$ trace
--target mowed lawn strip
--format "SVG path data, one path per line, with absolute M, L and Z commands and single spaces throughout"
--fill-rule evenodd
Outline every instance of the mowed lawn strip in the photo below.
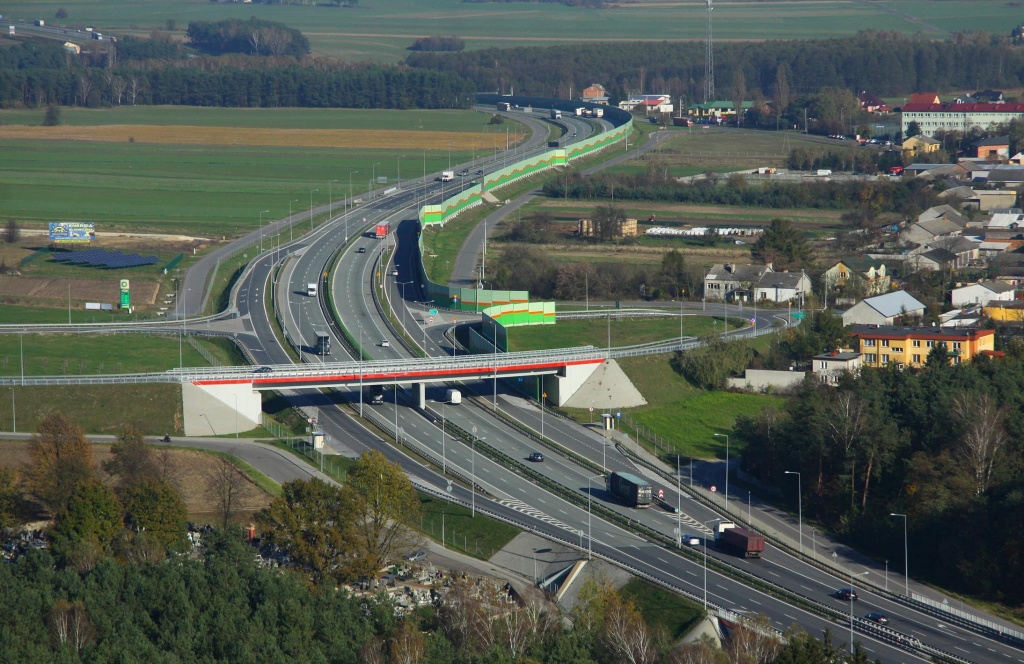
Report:
M 607 347 L 610 333 L 612 347 L 640 344 L 677 338 L 681 335 L 679 317 L 674 315 L 645 318 L 627 318 L 617 319 L 612 311 L 609 316 L 603 316 L 598 318 L 561 320 L 552 325 L 521 326 L 508 328 L 510 351 L 523 351 L 584 346 Z M 716 330 L 721 332 L 724 324 L 721 317 L 710 317 L 688 314 L 683 317 L 683 333 L 685 337 L 701 337 Z M 742 319 L 729 317 L 730 330 L 745 324 Z
M 441 541 L 443 519 L 445 544 L 448 548 L 458 550 L 479 559 L 486 560 L 490 558 L 521 532 L 518 528 L 497 520 L 478 514 L 474 519 L 469 509 L 440 500 L 421 493 L 422 523 L 421 530 L 423 534 L 437 541 Z
M 50 334 L 0 335 L 0 375 L 77 375 L 155 372 L 165 371 L 179 366 L 179 349 L 182 366 L 207 366 L 207 362 L 188 343 L 180 344 L 177 337 L 145 334 L 89 334 Z
M 38 420 L 57 409 L 88 433 L 116 434 L 123 423 L 130 423 L 147 435 L 181 435 L 183 431 L 182 397 L 180 384 L 123 384 L 119 385 L 54 385 L 5 388 L 1 391 L 3 404 L 0 408 L 0 431 L 35 432 Z

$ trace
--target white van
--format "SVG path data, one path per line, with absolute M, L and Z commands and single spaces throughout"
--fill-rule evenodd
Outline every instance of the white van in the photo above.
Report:
M 454 389 L 448 389 L 446 397 L 446 402 L 450 404 L 455 405 L 461 404 L 462 398 L 461 391 Z

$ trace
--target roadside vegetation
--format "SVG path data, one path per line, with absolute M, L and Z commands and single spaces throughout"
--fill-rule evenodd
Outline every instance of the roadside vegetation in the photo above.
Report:
M 678 316 L 653 316 L 649 318 L 615 318 L 615 310 L 609 310 L 609 316 L 577 320 L 563 320 L 551 325 L 540 325 L 508 328 L 509 348 L 511 352 L 582 346 L 608 347 L 609 328 L 612 346 L 632 345 L 680 338 L 680 324 Z M 685 338 L 703 337 L 716 331 L 723 332 L 726 326 L 721 317 L 706 317 L 688 313 L 683 319 L 682 329 Z M 740 318 L 729 318 L 728 325 L 730 330 L 745 326 L 748 322 Z

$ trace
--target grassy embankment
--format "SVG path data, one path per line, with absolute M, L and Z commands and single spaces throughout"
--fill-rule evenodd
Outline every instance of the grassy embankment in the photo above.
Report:
M 684 598 L 677 594 L 635 577 L 619 590 L 622 596 L 635 602 L 643 617 L 646 624 L 651 628 L 663 630 L 672 643 L 684 637 L 706 613 L 699 605 Z
M 626 346 L 676 338 L 680 337 L 680 323 L 677 315 L 651 318 L 602 318 L 560 321 L 553 325 L 526 326 L 509 328 L 508 333 L 510 348 L 512 352 L 581 346 L 593 346 L 601 348 L 608 346 L 609 328 L 612 346 Z M 689 314 L 683 317 L 683 334 L 687 337 L 702 337 L 715 331 L 722 332 L 724 325 L 721 317 L 706 317 Z M 729 330 L 746 325 L 744 319 L 729 317 Z

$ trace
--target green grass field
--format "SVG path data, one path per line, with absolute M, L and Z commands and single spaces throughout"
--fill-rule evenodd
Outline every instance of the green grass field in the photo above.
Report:
M 151 372 L 164 371 L 179 366 L 179 343 L 178 338 L 144 334 L 112 334 L 108 335 L 90 334 L 37 334 L 19 335 L 0 335 L 0 375 L 11 376 L 22 375 L 22 357 L 24 357 L 24 375 L 80 375 L 89 374 Z M 183 366 L 204 366 L 208 363 L 186 342 L 180 346 Z
M 647 406 L 630 409 L 623 414 L 629 424 L 621 427 L 632 435 L 631 425 L 639 424 L 653 432 L 662 441 L 684 457 L 713 458 L 725 456 L 725 439 L 713 437 L 715 433 L 730 433 L 738 415 L 755 415 L 767 406 L 782 408 L 785 397 L 720 391 L 705 391 L 694 387 L 670 368 L 668 354 L 618 360 L 623 370 L 648 402 Z M 590 413 L 583 409 L 569 410 L 581 422 L 589 421 Z M 731 452 L 739 452 L 741 447 L 734 443 Z
M 40 418 L 57 409 L 88 433 L 115 434 L 123 423 L 131 423 L 147 435 L 180 435 L 182 431 L 182 399 L 180 386 L 175 384 L 157 385 L 65 385 L 0 388 L 0 430 L 7 431 L 15 430 L 19 432 L 33 432 Z
M 704 611 L 699 605 L 660 587 L 635 577 L 620 590 L 621 596 L 633 600 L 640 611 L 646 624 L 651 628 L 663 630 L 671 642 L 675 642 L 684 637 L 696 623 L 704 617 Z
M 513 526 L 478 514 L 474 519 L 469 509 L 420 494 L 423 516 L 421 530 L 426 536 L 440 542 L 442 535 L 442 518 L 444 522 L 444 543 L 446 547 L 463 552 L 479 559 L 487 560 L 516 536 L 521 531 Z
M 560 321 L 553 325 L 511 327 L 508 331 L 511 352 L 582 346 L 607 347 L 610 327 L 611 345 L 616 346 L 633 345 L 680 337 L 680 323 L 678 317 L 657 317 L 637 319 L 608 320 L 604 318 Z M 724 324 L 720 317 L 713 318 L 687 314 L 683 319 L 683 334 L 688 337 L 701 337 L 715 330 L 721 332 Z M 729 318 L 729 327 L 733 329 L 744 324 L 743 319 Z
M 7 324 L 38 324 L 49 323 L 60 324 L 69 322 L 68 311 L 63 308 L 48 308 L 14 305 L 0 305 L 0 322 Z M 71 311 L 71 323 L 102 323 L 120 319 L 123 315 L 117 312 L 112 313 L 92 311 L 85 311 L 76 305 Z
M 698 40 L 704 38 L 706 21 L 704 3 L 684 0 L 614 4 L 599 10 L 548 3 L 488 3 L 461 5 L 442 0 L 380 0 L 360 3 L 354 8 L 302 5 L 269 5 L 201 2 L 197 0 L 167 0 L 158 6 L 139 0 L 94 0 L 72 3 L 58 1 L 16 0 L 4 4 L 4 15 L 29 20 L 44 18 L 50 24 L 58 7 L 66 7 L 68 18 L 54 22 L 63 25 L 93 25 L 111 34 L 142 33 L 165 28 L 168 19 L 173 19 L 180 33 L 190 20 L 247 19 L 251 16 L 284 23 L 305 32 L 315 52 L 356 60 L 398 61 L 407 55 L 406 48 L 420 35 L 456 35 L 465 38 L 468 49 L 502 46 L 547 45 L 581 41 L 670 40 Z M 715 5 L 715 37 L 724 40 L 749 40 L 805 38 L 851 35 L 864 29 L 884 29 L 936 38 L 960 30 L 982 30 L 1006 34 L 1010 21 L 1005 0 L 973 0 L 969 2 L 936 2 L 928 0 L 883 0 L 871 3 L 852 0 L 813 0 L 805 2 L 724 2 Z
M 366 196 L 372 175 L 394 181 L 398 174 L 400 155 L 403 179 L 422 176 L 425 166 L 427 174 L 448 167 L 448 151 L 351 150 L 257 147 L 208 148 L 201 146 L 0 140 L 0 199 L 5 202 L 3 213 L 36 228 L 57 220 L 95 221 L 98 231 L 130 230 L 163 233 L 192 234 L 217 240 L 258 228 L 262 214 L 263 221 L 287 217 L 290 200 L 292 212 L 308 209 L 311 197 L 315 206 L 341 201 L 349 192 L 350 171 L 353 196 Z M 452 164 L 471 160 L 472 153 L 451 153 Z

